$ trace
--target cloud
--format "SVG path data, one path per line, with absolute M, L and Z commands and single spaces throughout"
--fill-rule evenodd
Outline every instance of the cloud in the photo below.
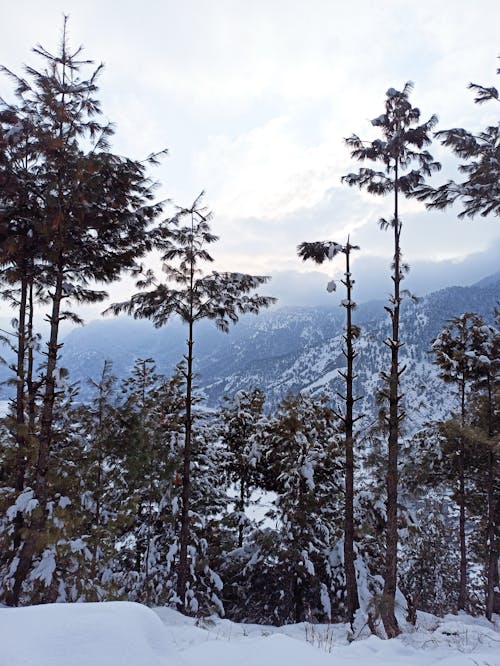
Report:
M 313 291 L 322 291 L 323 272 L 299 262 L 295 246 L 303 240 L 332 239 L 342 243 L 349 233 L 361 249 L 357 261 L 360 293 L 388 292 L 390 285 L 379 288 L 385 278 L 392 251 L 391 235 L 378 231 L 377 219 L 390 215 L 390 202 L 340 185 L 340 176 L 355 168 L 342 139 L 354 132 L 369 140 L 377 134 L 369 121 L 382 111 L 386 89 L 412 79 L 416 84 L 412 99 L 421 109 L 423 118 L 437 112 L 441 128 L 453 126 L 479 127 L 498 120 L 493 105 L 475 106 L 466 85 L 470 80 L 492 84 L 497 66 L 500 7 L 494 0 L 455 0 L 454 5 L 427 0 L 414 4 L 391 0 L 376 4 L 371 0 L 333 1 L 268 0 L 207 2 L 203 0 L 151 2 L 139 7 L 135 1 L 123 0 L 118 12 L 113 4 L 89 0 L 21 0 L 0 28 L 5 64 L 18 72 L 23 61 L 36 62 L 29 50 L 37 41 L 55 50 L 59 39 L 63 12 L 69 13 L 71 43 L 85 45 L 85 55 L 106 63 L 99 92 L 105 113 L 118 126 L 113 146 L 120 153 L 139 158 L 168 146 L 170 155 L 153 175 L 164 183 L 157 196 L 171 197 L 181 205 L 188 205 L 203 188 L 207 191 L 206 202 L 215 212 L 214 229 L 222 239 L 213 249 L 218 268 L 276 275 L 274 283 L 285 293 L 308 302 Z M 417 202 L 403 202 L 403 253 L 418 284 L 440 283 L 448 270 L 451 282 L 480 270 L 472 258 L 489 256 L 499 237 L 496 222 L 481 220 L 456 222 L 457 210 L 427 214 Z M 445 150 L 434 144 L 431 151 L 446 163 L 438 183 L 453 175 L 456 163 Z M 130 284 L 113 286 L 114 300 L 130 293 Z M 324 273 L 328 279 L 341 267 L 335 262 Z
M 498 256 L 500 256 L 500 241 L 485 251 L 472 253 L 461 260 L 444 260 L 440 261 L 420 260 L 413 262 L 403 286 L 419 297 L 440 289 L 451 286 L 468 286 L 498 271 Z M 341 284 L 334 294 L 326 292 L 326 285 L 333 277 L 338 281 L 342 276 L 342 267 L 338 266 L 328 271 L 329 266 L 322 266 L 322 270 L 315 269 L 305 273 L 298 270 L 278 271 L 273 274 L 272 280 L 267 287 L 267 292 L 279 299 L 278 306 L 317 305 L 336 305 L 343 297 Z M 354 255 L 352 272 L 355 282 L 353 295 L 356 302 L 361 303 L 373 300 L 386 299 L 392 289 L 389 263 L 382 257 L 362 257 Z

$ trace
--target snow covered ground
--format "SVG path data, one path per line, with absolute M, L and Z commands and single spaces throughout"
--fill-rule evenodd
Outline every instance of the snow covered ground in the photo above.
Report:
M 184 617 L 171 609 L 159 608 L 155 612 L 141 605 L 127 602 L 112 602 L 97 604 L 59 604 L 13 609 L 0 607 L 0 666 L 436 666 L 500 666 L 500 625 L 495 627 L 484 619 L 465 616 L 451 616 L 441 619 L 420 613 L 416 629 L 388 642 L 371 635 L 348 644 L 345 625 L 313 625 L 305 623 L 280 627 L 236 624 L 226 620 L 200 621 Z

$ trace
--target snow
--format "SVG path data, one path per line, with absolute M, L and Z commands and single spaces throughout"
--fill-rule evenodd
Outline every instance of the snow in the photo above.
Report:
M 53 574 L 56 568 L 55 554 L 52 549 L 46 549 L 43 554 L 41 559 L 37 566 L 33 570 L 30 575 L 30 580 L 39 580 L 43 582 L 45 586 L 49 586 L 52 580 Z
M 129 602 L 108 602 L 103 603 L 69 604 L 52 604 L 20 608 L 0 608 L 0 666 L 186 666 L 157 615 L 145 606 Z
M 34 491 L 30 488 L 26 488 L 16 499 L 15 504 L 9 507 L 6 512 L 6 515 L 9 520 L 12 520 L 16 515 L 19 512 L 31 513 L 38 505 L 38 500 L 34 498 Z
M 408 625 L 398 639 L 386 640 L 371 635 L 348 643 L 346 624 L 317 625 L 303 623 L 279 627 L 237 624 L 228 620 L 187 618 L 168 608 L 149 609 L 136 603 L 124 602 L 78 604 L 52 604 L 22 608 L 0 608 L 0 666 L 133 666 L 456 666 L 500 666 L 500 628 L 481 618 L 473 618 L 466 615 L 450 616 L 441 619 L 419 612 L 416 629 Z
M 336 284 L 335 280 L 331 280 L 333 281 L 328 282 L 326 289 L 327 289 L 327 292 L 331 293 L 335 291 L 336 291 Z

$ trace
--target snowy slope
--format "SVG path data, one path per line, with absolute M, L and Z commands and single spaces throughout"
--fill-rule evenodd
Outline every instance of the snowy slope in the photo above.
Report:
M 334 297 L 331 307 L 285 308 L 266 311 L 258 316 L 246 315 L 227 335 L 217 332 L 212 323 L 201 321 L 195 331 L 195 361 L 198 385 L 206 397 L 206 405 L 217 408 L 225 395 L 231 396 L 239 389 L 263 388 L 269 409 L 289 392 L 309 391 L 314 394 L 324 393 L 333 396 L 344 387 L 337 371 L 344 366 L 342 334 L 346 312 L 338 305 L 340 298 Z M 428 295 L 417 303 L 405 299 L 402 313 L 401 338 L 405 343 L 401 350 L 401 359 L 408 367 L 402 378 L 407 410 L 414 422 L 406 424 L 409 430 L 417 429 L 423 421 L 445 418 L 453 406 L 450 390 L 438 378 L 430 353 L 431 342 L 449 319 L 468 311 L 491 319 L 494 306 L 500 298 L 500 282 L 493 276 L 482 284 L 466 287 L 451 287 Z M 120 378 L 129 374 L 136 359 L 154 357 L 160 372 L 170 374 L 185 352 L 185 329 L 179 322 L 172 322 L 160 330 L 153 329 L 149 322 L 121 318 L 93 322 L 81 329 L 74 330 L 65 340 L 62 352 L 62 364 L 69 369 L 71 382 L 80 381 L 82 401 L 90 397 L 88 378 L 99 379 L 105 358 L 113 361 L 113 374 Z M 361 338 L 357 344 L 356 372 L 358 376 L 357 394 L 365 397 L 356 407 L 369 415 L 375 414 L 374 399 L 380 384 L 380 372 L 389 366 L 389 351 L 383 343 L 389 333 L 389 320 L 382 301 L 360 305 L 354 314 L 354 322 L 361 327 Z M 7 388 L 0 385 L 0 399 Z
M 407 630 L 400 638 L 389 641 L 370 636 L 347 643 L 346 625 L 313 625 L 305 623 L 280 627 L 241 625 L 225 620 L 197 620 L 184 617 L 171 609 L 161 608 L 155 612 L 143 606 L 127 602 L 112 602 L 97 604 L 60 604 L 13 609 L 0 608 L 0 666 L 474 666 L 500 666 L 500 631 L 484 619 L 465 616 L 451 616 L 441 619 L 420 613 L 416 630 Z

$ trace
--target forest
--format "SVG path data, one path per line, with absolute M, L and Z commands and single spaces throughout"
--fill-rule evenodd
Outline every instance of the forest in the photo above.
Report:
M 340 256 L 345 266 L 341 280 L 327 284 L 344 311 L 342 390 L 335 395 L 290 394 L 269 408 L 263 388 L 255 385 L 227 396 L 219 409 L 208 409 L 198 389 L 195 369 L 197 324 L 205 319 L 225 333 L 244 315 L 257 314 L 275 303 L 269 276 L 210 270 L 212 245 L 217 242 L 203 193 L 165 217 L 168 202 L 157 199 L 153 169 L 167 151 L 162 150 L 139 161 L 112 152 L 113 125 L 104 120 L 98 96 L 100 69 L 69 43 L 64 30 L 59 50 L 54 55 L 38 45 L 40 68 L 26 67 L 21 75 L 2 67 L 2 82 L 12 93 L 0 100 L 0 291 L 4 308 L 12 313 L 11 328 L 2 332 L 1 344 L 11 352 L 8 408 L 0 420 L 0 603 L 13 606 L 58 602 L 129 600 L 152 606 L 171 606 L 190 616 L 215 614 L 237 621 L 278 625 L 303 621 L 352 623 L 360 614 L 374 633 L 394 638 L 400 631 L 395 609 L 404 608 L 409 622 L 414 621 L 417 609 L 440 615 L 461 610 L 490 619 L 500 608 L 498 552 L 499 343 L 500 311 L 487 318 L 466 311 L 451 320 L 428 346 L 442 380 L 457 396 L 445 421 L 431 420 L 415 433 L 405 426 L 412 404 L 406 404 L 400 381 L 406 369 L 404 339 L 400 331 L 401 306 L 412 295 L 405 289 L 404 228 L 400 209 L 410 197 L 437 211 L 454 205 L 466 224 L 476 217 L 500 217 L 500 123 L 477 132 L 459 128 L 436 131 L 437 117 L 425 119 L 411 101 L 412 84 L 385 92 L 383 113 L 372 121 L 375 138 L 347 137 L 354 167 L 342 182 L 387 200 L 387 218 L 377 221 L 392 247 L 392 293 L 386 305 L 387 332 L 376 399 L 378 415 L 370 427 L 358 409 L 357 360 L 360 329 L 356 322 L 355 279 L 351 255 L 359 249 L 354 238 L 304 241 L 297 249 L 298 259 L 322 264 Z M 138 358 L 126 379 L 117 380 L 108 361 L 85 402 L 61 361 L 61 326 L 65 321 L 80 324 L 79 305 L 106 301 L 106 288 L 125 274 L 135 277 L 137 293 L 106 308 L 108 315 L 126 314 L 161 327 L 175 317 L 186 327 L 186 347 L 173 376 L 160 375 L 154 358 Z M 428 150 L 434 140 L 445 146 L 459 164 L 460 179 L 432 187 L 427 179 L 441 167 Z M 498 88 L 472 83 L 472 104 L 499 104 Z M 162 276 L 147 266 L 152 251 L 161 256 Z M 49 329 L 46 336 L 36 329 L 42 313 Z M 255 510 L 256 497 L 266 504 L 266 514 Z

